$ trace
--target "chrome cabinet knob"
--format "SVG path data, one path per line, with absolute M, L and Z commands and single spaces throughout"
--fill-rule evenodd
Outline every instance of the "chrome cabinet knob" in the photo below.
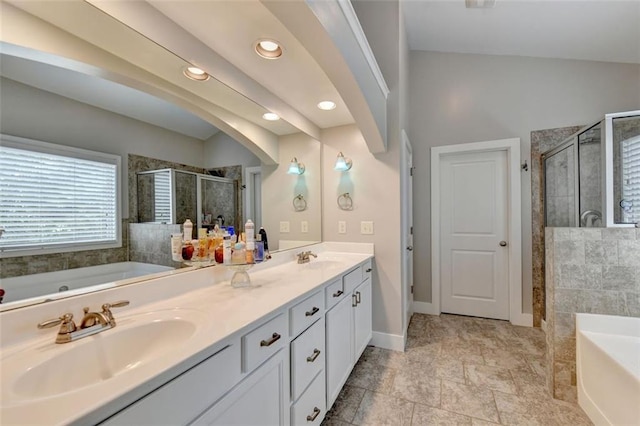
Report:
M 409 251 L 413 251 L 413 246 L 407 246 L 406 250 L 407 249 Z
M 504 241 L 500 241 L 499 245 L 502 247 L 503 247 L 507 246 L 507 242 L 503 240 Z

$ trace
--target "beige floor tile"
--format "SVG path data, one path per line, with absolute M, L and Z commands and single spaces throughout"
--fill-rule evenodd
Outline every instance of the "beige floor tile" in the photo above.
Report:
M 413 402 L 434 407 L 440 407 L 441 390 L 440 387 L 441 380 L 433 377 L 430 371 L 425 369 L 417 369 L 413 370 L 399 370 L 395 376 L 391 390 L 390 395 L 395 397 L 404 399 Z
M 347 422 L 352 422 L 358 408 L 363 398 L 366 391 L 366 389 L 345 385 L 336 399 L 333 406 L 327 415 L 333 420 L 339 420 Z
M 405 400 L 378 393 L 367 391 L 353 420 L 353 424 L 360 425 L 383 426 L 383 425 L 396 426 L 410 425 L 414 404 Z
M 472 426 L 472 418 L 463 415 L 447 411 L 432 407 L 416 404 L 414 409 L 412 423 L 413 426 L 429 426 L 433 425 L 444 426 L 461 426 L 465 425 Z
M 464 372 L 464 366 L 463 362 L 455 358 L 437 357 L 428 367 L 430 372 L 434 377 L 465 384 L 466 382 Z
M 442 346 L 441 343 L 424 342 L 422 344 L 410 347 L 407 347 L 406 352 L 405 352 L 410 361 L 416 363 L 416 362 L 423 363 L 430 363 L 441 354 L 441 350 Z
M 541 376 L 536 373 L 529 367 L 522 367 L 509 370 L 516 385 L 519 395 L 528 396 L 534 398 L 546 398 L 550 397 L 550 393 L 547 387 L 545 376 Z
M 486 365 L 496 367 L 500 367 L 509 369 L 520 368 L 528 368 L 529 366 L 525 357 L 520 353 L 513 353 L 509 351 L 488 349 L 482 348 L 482 354 Z
M 358 362 L 347 380 L 346 385 L 362 388 L 375 392 L 388 393 L 390 389 L 396 370 L 378 365 L 378 364 L 371 360 Z
M 327 415 L 321 424 L 321 426 L 348 426 L 352 424 L 341 420 L 333 418 L 328 415 Z
M 491 389 L 506 393 L 517 394 L 517 388 L 508 369 L 483 365 L 465 365 L 465 371 L 468 384 Z
M 450 411 L 488 421 L 499 422 L 499 418 L 492 392 L 485 388 L 481 388 L 474 386 L 470 386 L 444 380 L 442 382 L 442 395 L 441 408 Z
M 472 426 L 495 426 L 499 424 L 497 423 L 489 422 L 487 421 L 475 418 L 472 418 Z

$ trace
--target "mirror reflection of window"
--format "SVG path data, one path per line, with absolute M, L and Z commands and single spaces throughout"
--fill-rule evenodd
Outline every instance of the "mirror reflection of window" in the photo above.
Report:
M 613 119 L 614 169 L 614 202 L 618 205 L 614 207 L 614 219 L 616 223 L 624 223 L 628 224 L 640 222 L 640 116 L 622 117 Z

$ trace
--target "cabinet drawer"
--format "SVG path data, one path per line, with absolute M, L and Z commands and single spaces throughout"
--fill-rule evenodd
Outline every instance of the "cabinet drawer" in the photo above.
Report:
M 325 362 L 325 324 L 324 317 L 323 317 L 291 343 L 291 395 L 293 401 L 297 400 L 315 376 L 323 369 Z
M 363 276 L 362 279 L 363 281 L 371 277 L 372 273 L 372 260 L 370 259 L 363 263 L 362 268 L 362 272 Z
M 320 425 L 325 416 L 326 407 L 324 391 L 325 389 L 325 379 L 324 374 L 318 374 L 315 378 L 312 383 L 296 403 L 291 406 L 291 425 Z
M 239 339 L 234 339 L 229 345 L 199 364 L 108 419 L 100 425 L 134 425 L 186 424 L 212 404 L 237 383 L 241 378 L 240 363 L 240 344 Z
M 360 266 L 355 269 L 351 271 L 343 276 L 344 289 L 345 293 L 350 293 L 362 282 L 363 278 L 362 271 L 362 267 Z
M 242 366 L 245 373 L 251 371 L 276 352 L 286 344 L 287 322 L 287 318 L 285 314 L 280 314 L 242 337 L 242 343 L 243 361 Z
M 330 284 L 325 288 L 325 301 L 326 309 L 329 310 L 336 304 L 345 297 L 346 293 L 345 295 L 342 279 L 338 279 Z
M 290 330 L 290 335 L 294 337 L 307 328 L 323 315 L 324 311 L 324 300 L 322 292 L 320 291 L 300 302 L 290 309 L 290 321 L 291 325 Z

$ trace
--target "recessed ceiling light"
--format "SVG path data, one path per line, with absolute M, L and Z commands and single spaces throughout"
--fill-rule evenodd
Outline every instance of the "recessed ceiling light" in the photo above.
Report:
M 329 101 L 322 101 L 317 104 L 318 109 L 325 110 L 325 111 L 332 110 L 336 108 L 336 106 L 335 102 Z
M 183 71 L 183 74 L 187 77 L 193 80 L 200 81 L 205 81 L 209 79 L 210 75 L 203 70 L 197 67 L 192 66 L 188 66 L 190 67 L 186 67 Z
M 277 114 L 270 112 L 268 112 L 263 114 L 263 119 L 270 121 L 276 121 L 280 119 L 280 118 Z
M 273 40 L 267 39 L 263 39 L 257 41 L 255 45 L 255 50 L 258 55 L 264 58 L 269 59 L 276 59 L 283 55 L 283 51 L 279 43 Z

